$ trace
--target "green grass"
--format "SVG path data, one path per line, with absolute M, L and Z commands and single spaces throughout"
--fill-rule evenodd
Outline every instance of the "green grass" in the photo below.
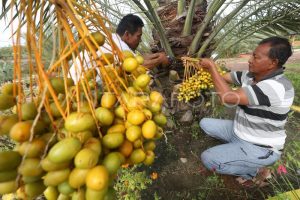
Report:
M 293 49 L 300 49 L 300 46 L 293 46 Z
M 300 106 L 300 62 L 296 62 L 298 63 L 291 63 L 286 65 L 286 70 L 285 74 L 287 77 L 292 83 L 295 90 L 295 94 L 294 103 L 292 104 Z
M 285 65 L 286 69 L 288 72 L 291 71 L 295 71 L 300 73 L 300 62 L 295 62 L 297 63 L 289 63 Z
M 292 104 L 299 106 L 300 104 L 300 72 L 299 74 L 292 72 L 287 72 L 285 73 L 287 77 L 293 84 L 293 86 L 295 90 L 295 94 L 294 103 Z

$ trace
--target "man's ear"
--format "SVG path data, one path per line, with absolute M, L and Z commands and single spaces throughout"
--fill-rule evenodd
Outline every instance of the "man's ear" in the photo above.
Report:
M 130 33 L 126 30 L 124 34 L 123 33 L 123 37 L 122 37 L 124 41 L 127 41 L 128 40 L 130 35 L 129 36 Z
M 278 66 L 279 60 L 278 59 L 272 59 L 272 65 L 276 67 L 280 67 Z

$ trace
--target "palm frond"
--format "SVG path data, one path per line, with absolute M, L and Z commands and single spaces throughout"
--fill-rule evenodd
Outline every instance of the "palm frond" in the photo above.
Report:
M 223 33 L 217 36 L 218 38 L 215 47 L 217 47 L 215 51 L 219 56 L 227 54 L 224 52 L 233 47 L 243 41 L 247 43 L 247 38 L 251 37 L 255 38 L 257 34 L 258 35 L 266 37 L 273 35 L 277 35 L 286 36 L 293 34 L 300 34 L 300 18 L 299 16 L 300 2 L 292 1 L 286 1 L 279 0 L 275 1 L 265 1 L 263 6 L 256 9 L 252 9 L 249 6 L 248 15 L 242 19 L 238 17 L 227 24 L 224 29 Z

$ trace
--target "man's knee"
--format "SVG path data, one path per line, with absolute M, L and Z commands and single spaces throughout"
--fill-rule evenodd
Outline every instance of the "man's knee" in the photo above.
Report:
M 208 169 L 216 172 L 222 174 L 245 176 L 248 176 L 248 174 L 253 174 L 253 172 L 251 170 L 254 168 L 245 167 L 247 166 L 242 166 L 239 162 L 227 160 L 228 161 L 224 160 L 225 155 L 221 157 L 219 153 L 212 151 L 209 150 L 211 149 L 208 149 L 201 154 L 201 160 L 203 165 Z
M 215 119 L 211 118 L 203 118 L 201 119 L 199 124 L 202 130 L 207 134 L 213 137 L 216 131 L 214 128 L 215 126 Z
M 202 118 L 199 123 L 200 127 L 204 130 L 206 130 L 210 125 L 209 126 L 210 122 L 210 118 Z
M 214 170 L 215 169 L 214 162 L 214 157 L 210 151 L 207 150 L 205 151 L 201 154 L 201 160 L 203 164 L 206 168 L 210 170 Z

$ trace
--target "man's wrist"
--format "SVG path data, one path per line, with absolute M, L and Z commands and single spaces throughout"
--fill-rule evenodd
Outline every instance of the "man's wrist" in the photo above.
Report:
M 170 65 L 174 63 L 175 62 L 175 58 L 171 56 L 167 55 L 167 58 Z

